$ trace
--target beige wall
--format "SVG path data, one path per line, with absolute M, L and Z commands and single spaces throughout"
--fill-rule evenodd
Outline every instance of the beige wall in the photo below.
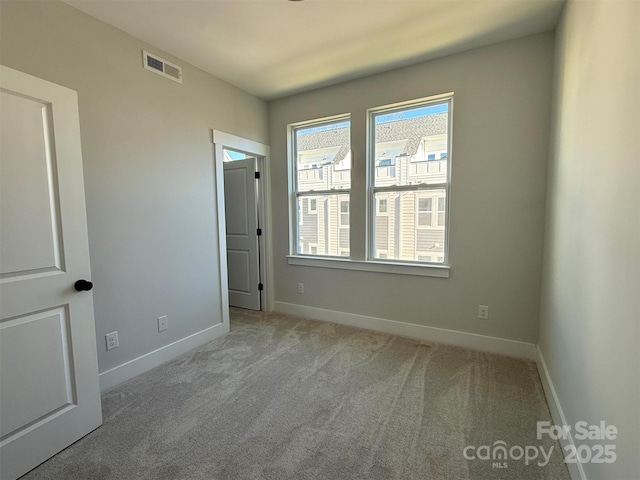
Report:
M 617 444 L 618 460 L 613 464 L 584 464 L 588 479 L 633 479 L 640 475 L 640 353 L 640 113 L 640 4 L 636 1 L 569 1 L 557 35 L 557 62 L 554 125 L 548 188 L 548 209 L 539 346 L 569 426 L 583 420 L 595 424 L 603 420 L 618 427 L 620 435 Z
M 545 190 L 552 79 L 553 34 L 544 33 L 480 49 L 271 102 L 269 112 L 271 137 L 274 252 L 276 301 L 291 303 L 530 342 L 537 341 L 543 239 Z M 351 252 L 356 258 L 364 256 L 365 239 L 357 232 L 364 232 L 364 165 L 366 108 L 444 93 L 454 91 L 451 211 L 451 276 L 447 279 L 329 269 L 288 265 L 287 160 L 287 124 L 351 112 L 354 157 L 351 212 L 352 228 Z M 478 304 L 490 305 L 490 321 L 481 321 L 476 318 Z M 305 282 L 305 294 L 296 294 L 297 282 Z
M 78 91 L 94 295 L 99 367 L 103 371 L 206 328 L 221 321 L 218 281 L 216 210 L 210 129 L 214 128 L 264 143 L 268 141 L 266 103 L 122 32 L 57 1 L 37 2 L 11 2 L 3 0 L 0 4 L 0 63 Z M 144 47 L 183 67 L 184 81 L 182 85 L 142 69 L 141 51 Z M 104 333 L 119 331 L 120 347 L 109 352 L 105 350 Z M 156 316 L 169 315 L 169 331 L 157 334 Z

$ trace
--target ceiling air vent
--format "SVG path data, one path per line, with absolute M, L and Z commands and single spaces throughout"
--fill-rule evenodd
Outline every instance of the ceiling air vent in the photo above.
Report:
M 143 67 L 147 69 L 177 82 L 182 83 L 182 68 L 144 50 L 143 51 Z

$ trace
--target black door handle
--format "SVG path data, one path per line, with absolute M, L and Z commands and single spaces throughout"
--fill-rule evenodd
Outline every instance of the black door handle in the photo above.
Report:
M 81 279 L 81 280 L 76 281 L 74 285 L 75 290 L 80 291 L 89 291 L 91 290 L 93 286 L 92 282 L 85 280 Z

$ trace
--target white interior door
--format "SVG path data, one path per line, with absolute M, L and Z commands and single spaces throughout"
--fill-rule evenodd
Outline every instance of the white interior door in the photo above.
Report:
M 261 293 L 259 289 L 260 278 L 259 271 L 259 252 L 256 192 L 256 158 L 248 158 L 224 163 L 224 182 L 228 275 L 229 305 L 255 310 L 261 310 Z
M 0 431 L 0 478 L 8 480 L 17 478 L 102 424 L 92 292 L 75 290 L 74 285 L 80 279 L 90 280 L 89 257 L 77 98 L 76 92 L 0 65 Z

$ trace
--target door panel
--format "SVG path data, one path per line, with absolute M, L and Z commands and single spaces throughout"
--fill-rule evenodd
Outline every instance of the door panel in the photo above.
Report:
M 75 403 L 75 380 L 70 369 L 70 335 L 67 315 L 65 308 L 57 308 L 46 312 L 25 315 L 12 320 L 4 320 L 0 326 L 0 360 L 3 366 L 0 376 L 0 403 L 1 433 L 2 439 L 18 433 L 35 421 L 44 419 L 56 413 L 61 409 Z M 25 382 L 25 378 L 39 379 L 37 381 Z
M 256 310 L 260 310 L 261 306 L 260 292 L 257 287 L 260 281 L 259 262 L 259 250 L 258 237 L 256 232 L 258 227 L 257 218 L 256 187 L 256 158 L 224 162 L 225 209 L 227 250 L 229 305 Z
M 36 271 L 61 270 L 60 235 L 57 214 L 59 208 L 53 175 L 56 169 L 52 154 L 55 148 L 51 145 L 50 118 L 50 106 L 18 95 L 14 92 L 2 91 L 0 99 L 2 106 L 0 117 L 3 140 L 0 145 L 0 154 L 4 159 L 0 181 L 2 200 L 0 207 L 0 229 L 3 233 L 0 254 L 1 263 L 0 278 L 23 275 Z
M 250 269 L 251 256 L 249 251 L 227 249 L 228 269 L 228 286 L 229 290 L 250 294 L 250 278 L 251 274 Z
M 102 422 L 97 362 L 92 292 L 76 292 L 73 286 L 77 279 L 90 279 L 90 271 L 78 112 L 77 95 L 74 91 L 0 65 L 0 433 L 0 478 L 9 480 L 17 478 L 99 426 Z
M 229 198 L 230 202 L 225 202 L 225 206 L 227 235 L 238 236 L 245 236 L 249 235 L 249 223 L 257 223 L 251 221 L 247 206 L 248 197 L 253 193 L 249 191 L 255 179 L 251 177 L 250 181 L 246 178 L 252 165 L 236 165 L 238 161 L 231 163 L 224 163 L 225 199 Z M 241 162 L 248 162 L 244 160 Z

